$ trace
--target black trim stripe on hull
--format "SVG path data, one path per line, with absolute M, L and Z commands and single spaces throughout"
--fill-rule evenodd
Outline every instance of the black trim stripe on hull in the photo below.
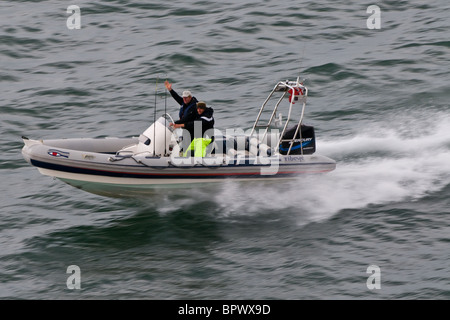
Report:
M 183 179 L 202 178 L 206 179 L 213 178 L 227 178 L 235 176 L 256 178 L 260 177 L 263 178 L 295 175 L 301 173 L 325 172 L 330 170 L 306 171 L 300 171 L 278 172 L 273 175 L 262 175 L 258 172 L 248 172 L 238 173 L 234 172 L 230 173 L 219 173 L 221 174 L 213 173 L 205 173 L 193 174 L 189 173 L 183 174 L 175 173 L 177 174 L 167 174 L 137 173 L 112 171 L 93 169 L 68 166 L 50 163 L 37 160 L 31 159 L 31 164 L 36 167 L 58 171 L 79 174 L 113 177 L 124 178 L 153 179 Z

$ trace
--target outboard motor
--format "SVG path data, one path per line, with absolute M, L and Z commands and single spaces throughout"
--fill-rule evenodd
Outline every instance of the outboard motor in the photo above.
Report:
M 287 130 L 286 131 L 282 139 L 293 139 L 295 139 L 290 152 L 291 155 L 298 154 L 312 154 L 316 151 L 315 136 L 314 127 L 301 124 L 301 129 L 300 129 L 295 138 L 294 137 L 295 132 L 297 128 L 297 125 Z M 279 147 L 279 153 L 285 155 L 289 152 L 290 142 L 282 142 Z
M 173 129 L 169 125 L 169 123 L 166 118 L 160 117 L 157 121 L 144 131 L 144 133 L 140 135 L 138 144 L 136 152 L 138 153 L 145 152 L 149 152 L 156 156 L 163 156 L 169 152 L 170 142 L 171 142 Z

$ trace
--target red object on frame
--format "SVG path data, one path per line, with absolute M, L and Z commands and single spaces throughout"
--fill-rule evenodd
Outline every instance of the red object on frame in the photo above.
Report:
M 295 103 L 295 101 L 298 101 L 298 97 L 299 95 L 303 95 L 303 90 L 299 87 L 294 87 L 294 88 L 289 90 L 288 92 L 290 93 L 289 102 Z

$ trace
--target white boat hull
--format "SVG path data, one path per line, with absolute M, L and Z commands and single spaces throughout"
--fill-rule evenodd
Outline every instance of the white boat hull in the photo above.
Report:
M 320 155 L 273 156 L 264 158 L 221 155 L 202 158 L 162 157 L 152 157 L 145 153 L 122 158 L 115 158 L 114 153 L 130 143 L 135 143 L 136 139 L 108 138 L 104 139 L 64 139 L 40 141 L 32 140 L 24 140 L 25 145 L 22 151 L 24 157 L 29 163 L 38 168 L 41 174 L 57 178 L 75 187 L 92 193 L 111 196 L 127 196 L 150 192 L 153 188 L 168 187 L 186 187 L 186 185 L 222 182 L 226 179 L 232 179 L 237 181 L 291 179 L 301 174 L 309 174 L 327 172 L 335 169 L 336 164 L 334 160 Z M 102 152 L 93 152 L 98 149 Z

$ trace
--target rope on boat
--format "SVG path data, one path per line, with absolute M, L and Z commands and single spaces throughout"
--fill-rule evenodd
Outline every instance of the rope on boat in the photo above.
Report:
M 228 165 L 224 162 L 218 165 L 214 165 L 214 166 L 206 164 L 202 162 L 198 162 L 190 166 L 182 165 L 177 165 L 173 163 L 170 161 L 168 161 L 169 166 L 175 167 L 178 168 L 186 168 L 201 167 L 205 167 L 209 169 L 216 169 L 220 167 Z
M 108 161 L 112 162 L 119 161 L 129 158 L 132 158 L 133 156 L 133 154 L 129 154 L 131 155 L 124 155 L 126 156 L 119 155 L 115 155 L 115 159 L 114 157 L 110 157 L 109 156 Z

